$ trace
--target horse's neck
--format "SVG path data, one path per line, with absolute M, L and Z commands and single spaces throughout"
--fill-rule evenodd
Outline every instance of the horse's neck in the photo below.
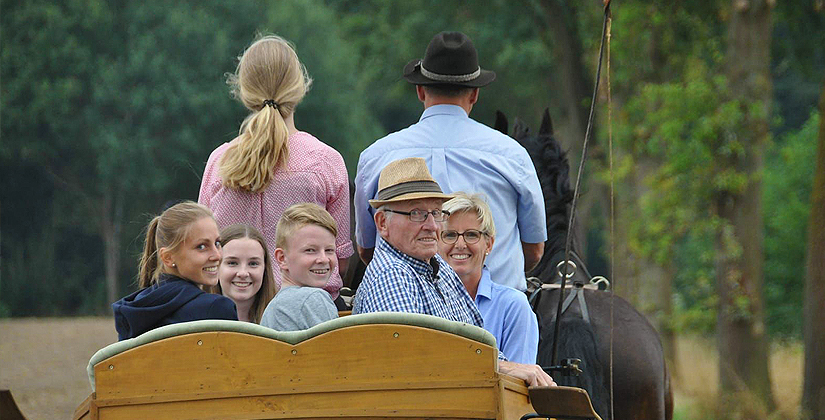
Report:
M 572 272 L 572 268 L 568 267 L 568 273 L 572 273 L 572 279 L 573 281 L 577 282 L 588 283 L 592 277 L 583 260 L 576 251 L 577 250 L 571 248 L 570 253 L 570 259 L 576 266 L 575 273 Z M 553 253 L 548 263 L 553 270 L 554 280 L 553 282 L 560 282 L 560 278 L 556 267 L 563 261 L 565 260 L 565 251 L 563 243 L 562 246 Z M 568 285 L 570 282 L 568 279 Z

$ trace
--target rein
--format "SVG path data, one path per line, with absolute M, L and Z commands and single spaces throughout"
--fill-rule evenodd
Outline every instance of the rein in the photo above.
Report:
M 576 209 L 584 166 L 586 162 L 588 145 L 592 130 L 592 126 L 600 79 L 604 52 L 605 42 L 607 34 L 608 23 L 610 19 L 610 0 L 605 0 L 603 24 L 597 69 L 595 80 L 595 86 L 592 96 L 588 120 L 582 150 L 582 156 L 576 179 L 573 198 L 571 206 L 567 235 L 565 241 L 565 255 L 561 270 L 561 293 L 555 319 L 560 320 L 563 310 L 564 293 L 568 276 L 568 267 L 571 263 L 570 256 L 572 240 L 572 235 L 575 219 Z M 560 330 L 560 322 L 556 322 L 554 328 L 554 341 L 551 356 L 551 362 L 553 366 L 557 365 L 558 359 L 559 334 Z
M 583 289 L 583 285 L 580 281 L 566 300 L 564 297 L 567 278 L 574 274 L 568 275 L 568 267 L 572 265 L 575 272 L 575 264 L 570 260 L 572 239 L 576 210 L 582 175 L 587 156 L 588 143 L 590 138 L 601 74 L 602 63 L 606 41 L 608 46 L 608 55 L 607 62 L 609 138 L 610 156 L 610 177 L 611 181 L 610 200 L 611 219 L 610 224 L 611 252 L 611 277 L 613 277 L 612 266 L 616 264 L 613 255 L 613 216 L 614 206 L 612 141 L 612 108 L 609 71 L 610 65 L 610 29 L 611 23 L 610 0 L 604 0 L 604 11 L 602 31 L 594 90 L 592 96 L 586 130 L 582 148 L 582 156 L 577 174 L 564 249 L 564 258 L 559 269 L 560 281 L 559 289 L 560 295 L 555 317 L 553 345 L 551 356 L 552 367 L 558 366 L 558 352 L 561 317 L 563 313 L 577 295 L 584 320 L 589 324 L 589 316 L 585 302 Z M 610 321 L 609 400 L 610 418 L 614 419 L 613 370 L 613 329 L 614 318 L 613 295 L 611 290 Z M 579 370 L 576 363 L 574 369 Z

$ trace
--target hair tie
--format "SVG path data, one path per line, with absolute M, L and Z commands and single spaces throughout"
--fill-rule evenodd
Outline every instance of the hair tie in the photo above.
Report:
M 275 101 L 271 99 L 268 99 L 263 101 L 263 106 L 270 106 L 275 109 L 278 109 L 278 105 Z

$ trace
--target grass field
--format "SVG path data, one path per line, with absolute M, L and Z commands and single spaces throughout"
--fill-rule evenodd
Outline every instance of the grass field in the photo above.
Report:
M 90 389 L 85 369 L 89 359 L 95 351 L 117 340 L 112 318 L 62 318 L 58 319 L 0 319 L 0 388 L 10 389 L 22 411 L 31 420 L 69 419 L 80 402 L 88 396 Z M 717 383 L 717 357 L 713 340 L 696 337 L 683 337 L 678 340 L 677 356 L 678 360 L 674 382 L 676 393 L 676 420 L 711 419 Z M 780 410 L 770 418 L 781 419 L 793 419 L 798 409 L 801 392 L 801 378 L 803 354 L 801 345 L 775 346 L 772 352 L 771 369 L 774 395 Z

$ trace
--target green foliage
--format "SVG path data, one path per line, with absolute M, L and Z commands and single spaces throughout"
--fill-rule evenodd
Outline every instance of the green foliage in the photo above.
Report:
M 710 232 L 697 229 L 689 232 L 677 243 L 674 255 L 674 262 L 679 269 L 674 280 L 674 317 L 673 324 L 676 331 L 684 332 L 688 331 L 709 334 L 715 330 L 718 297 L 715 292 L 715 255 L 713 251 L 713 237 Z
M 345 42 L 315 29 L 335 27 L 335 15 L 306 3 L 229 3 L 214 1 L 191 3 L 113 3 L 85 0 L 61 2 L 2 2 L 2 162 L 3 182 L 16 187 L 2 189 L 3 272 L 0 296 L 5 312 L 14 316 L 108 312 L 103 291 L 103 250 L 101 240 L 106 218 L 121 226 L 122 290 L 131 285 L 144 224 L 168 199 L 196 199 L 203 167 L 210 150 L 235 136 L 245 110 L 229 96 L 224 74 L 234 70 L 236 57 L 252 41 L 256 30 L 269 33 L 273 27 L 295 32 L 295 42 L 315 45 L 302 55 L 319 82 L 299 112 L 297 124 L 343 151 L 351 162 L 366 138 L 375 138 L 380 131 L 364 104 L 352 100 L 353 90 L 365 87 L 355 72 L 340 72 L 340 57 L 352 57 Z M 23 205 L 17 198 L 29 197 Z M 38 265 L 35 273 L 26 269 Z
M 766 323 L 772 336 L 796 338 L 801 337 L 802 302 L 804 289 L 806 243 L 811 192 L 813 181 L 818 129 L 820 116 L 814 111 L 801 128 L 782 137 L 768 149 L 764 182 L 765 260 L 765 302 L 768 312 Z
M 732 164 L 746 151 L 735 133 L 746 120 L 739 100 L 730 100 L 726 80 L 716 75 L 701 61 L 695 59 L 682 80 L 666 83 L 643 84 L 637 96 L 629 100 L 625 108 L 631 133 L 619 143 L 641 159 L 655 159 L 659 166 L 645 179 L 648 189 L 638 205 L 644 217 L 637 218 L 631 229 L 632 246 L 636 251 L 662 264 L 673 258 L 675 248 L 689 230 L 706 230 L 719 222 L 705 215 L 715 197 L 721 194 L 740 194 L 747 184 L 747 177 Z

